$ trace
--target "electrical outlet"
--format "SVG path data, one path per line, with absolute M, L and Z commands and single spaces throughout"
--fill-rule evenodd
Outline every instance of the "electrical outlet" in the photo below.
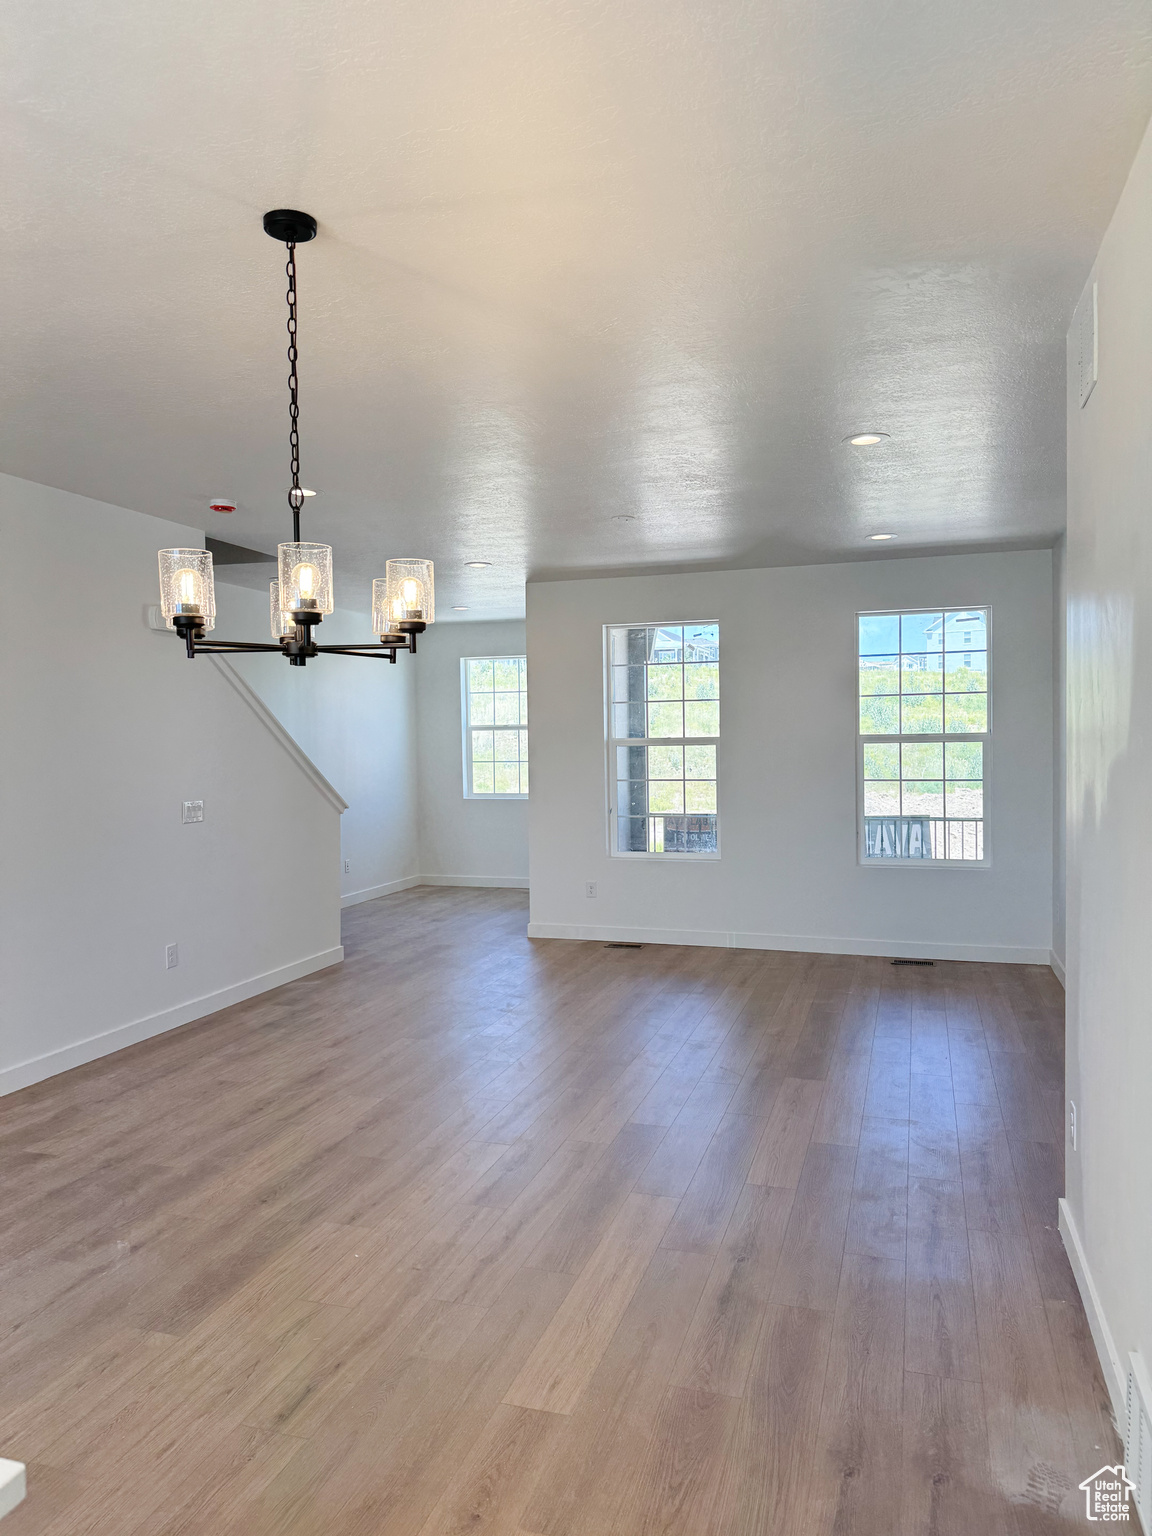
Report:
M 1075 1153 L 1078 1149 L 1078 1123 L 1077 1108 L 1074 1101 L 1068 1100 L 1068 1131 L 1071 1150 Z
M 351 869 L 351 864 L 349 859 L 345 859 L 343 865 L 343 869 L 345 874 L 349 874 Z
M 179 963 L 178 946 L 175 942 L 166 946 L 165 955 L 165 959 L 166 969 L 171 969 L 176 967 Z
M 593 881 L 586 882 L 585 889 L 586 898 L 597 898 L 597 884 Z
M 200 800 L 187 800 L 182 803 L 182 823 L 187 824 L 204 822 L 204 802 Z

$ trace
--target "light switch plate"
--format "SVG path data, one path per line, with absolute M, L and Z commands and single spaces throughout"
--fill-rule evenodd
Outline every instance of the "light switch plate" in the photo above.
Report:
M 182 823 L 187 824 L 204 822 L 204 802 L 200 800 L 187 800 L 182 803 Z

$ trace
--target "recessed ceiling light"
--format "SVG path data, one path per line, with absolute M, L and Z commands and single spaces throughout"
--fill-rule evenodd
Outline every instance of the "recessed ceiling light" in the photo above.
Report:
M 452 607 L 452 611 L 462 612 L 464 611 L 468 611 L 467 605 L 456 605 Z
M 467 561 L 466 564 L 467 568 L 476 569 L 486 568 L 490 566 L 491 562 L 485 560 Z
M 873 541 L 884 541 L 894 539 L 894 535 L 887 533 L 878 533 L 867 537 Z
M 302 495 L 305 497 L 313 497 L 317 495 L 317 493 L 314 489 L 302 488 Z
M 852 435 L 844 440 L 850 445 L 859 447 L 874 446 L 889 438 L 889 433 L 876 431 L 866 431 Z

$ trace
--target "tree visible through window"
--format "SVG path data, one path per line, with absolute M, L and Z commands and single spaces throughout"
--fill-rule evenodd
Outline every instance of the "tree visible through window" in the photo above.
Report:
M 528 793 L 528 717 L 525 657 L 497 657 L 493 658 L 465 658 L 462 662 L 462 682 L 464 725 L 465 797 L 525 797 Z
M 717 749 L 719 734 L 719 633 L 714 622 L 611 627 L 608 631 L 609 758 L 613 821 L 613 854 L 718 854 Z
M 965 609 L 863 614 L 858 617 L 859 747 L 862 813 L 862 856 L 865 861 L 985 862 L 986 856 L 984 792 L 989 742 L 988 609 Z

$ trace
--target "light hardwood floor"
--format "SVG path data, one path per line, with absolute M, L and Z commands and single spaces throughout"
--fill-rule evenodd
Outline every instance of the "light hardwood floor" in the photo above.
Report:
M 1077 1482 L 1120 1453 L 1081 1308 L 1055 1227 L 1062 1172 L 1062 992 L 1046 969 L 951 963 L 896 969 L 881 959 L 526 940 L 522 893 L 418 889 L 346 912 L 346 964 L 0 1101 L 4 1201 L 0 1290 L 0 1453 L 29 1462 L 29 1498 L 2 1536 L 644 1536 L 1039 1536 L 1079 1524 Z

